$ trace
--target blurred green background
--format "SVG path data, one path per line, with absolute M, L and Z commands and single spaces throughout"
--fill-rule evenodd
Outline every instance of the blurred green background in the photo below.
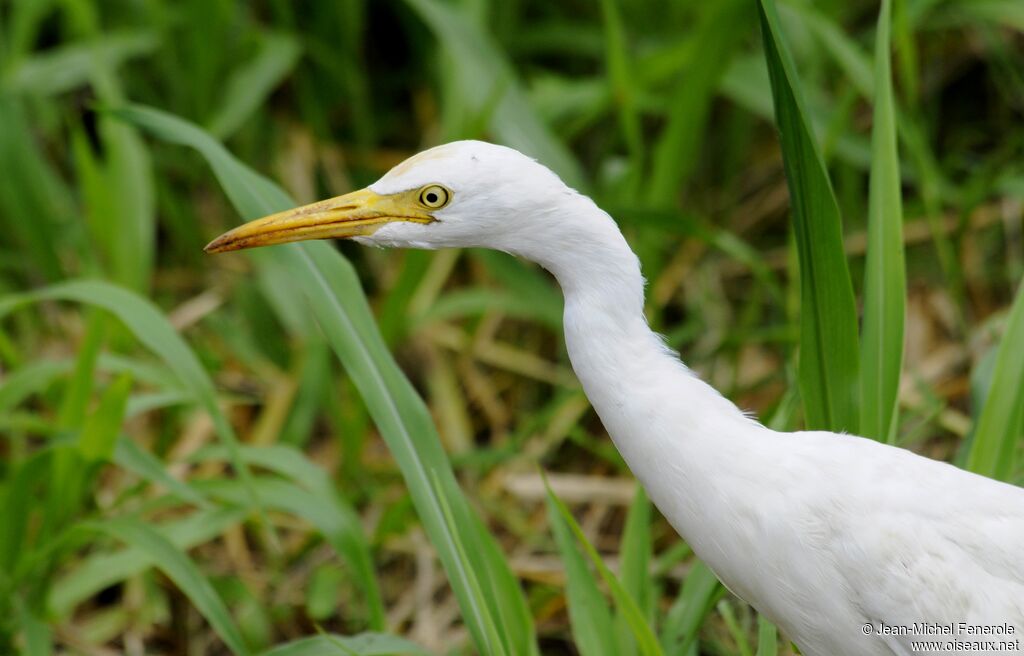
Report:
M 461 500 L 444 479 L 414 487 L 357 371 L 336 361 L 298 291 L 309 282 L 285 256 L 204 256 L 202 245 L 252 212 L 289 198 L 250 180 L 215 142 L 303 203 L 362 187 L 420 148 L 465 137 L 509 144 L 541 160 L 615 216 L 640 257 L 648 280 L 648 317 L 687 363 L 729 397 L 777 429 L 804 426 L 796 364 L 800 302 L 792 224 L 757 10 L 754 0 L 446 1 L 0 0 L 0 653 L 177 654 L 254 653 L 316 633 L 401 635 L 434 654 L 483 651 L 447 581 L 432 543 L 436 530 L 476 536 L 459 506 L 421 527 L 426 496 Z M 424 398 L 459 482 L 501 551 L 483 550 L 519 578 L 541 654 L 603 653 L 566 606 L 565 581 L 589 570 L 546 493 L 537 462 L 596 550 L 621 578 L 668 653 L 750 654 L 792 650 L 712 578 L 641 497 L 572 375 L 561 341 L 561 297 L 552 280 L 537 268 L 493 252 L 382 252 L 339 244 L 367 292 L 376 327 L 413 387 L 391 377 L 387 388 L 415 415 L 414 389 Z M 1024 266 L 1024 4 L 1016 0 L 895 0 L 892 15 L 892 54 L 907 266 L 906 343 L 897 422 L 890 442 L 963 465 L 974 425 L 997 366 L 996 348 Z M 777 9 L 843 220 L 844 245 L 857 299 L 865 276 L 877 2 L 784 0 Z M 410 645 L 360 642 L 297 642 L 286 653 L 392 653 Z M 1019 483 L 1020 408 L 1009 428 L 999 477 Z M 147 105 L 200 126 L 204 135 L 167 116 L 129 105 Z M 640 638 L 609 653 L 646 653 Z M 420 441 L 409 454 L 444 463 Z M 321 271 L 342 265 L 317 250 Z M 345 295 L 358 315 L 358 287 Z

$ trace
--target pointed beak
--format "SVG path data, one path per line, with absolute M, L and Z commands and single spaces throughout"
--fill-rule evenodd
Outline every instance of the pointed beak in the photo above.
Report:
M 244 224 L 216 238 L 205 247 L 206 253 L 217 253 L 306 240 L 343 238 L 370 235 L 386 223 L 404 221 L 427 224 L 435 220 L 432 215 L 414 202 L 407 194 L 379 195 L 367 188 L 344 195 L 268 216 Z

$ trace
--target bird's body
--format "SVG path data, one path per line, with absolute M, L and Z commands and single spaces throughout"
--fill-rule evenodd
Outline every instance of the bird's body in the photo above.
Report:
M 863 438 L 823 432 L 781 433 L 763 427 L 698 378 L 652 333 L 643 315 L 643 282 L 638 261 L 612 219 L 589 199 L 566 187 L 552 172 L 513 150 L 479 142 L 456 142 L 413 157 L 366 190 L 243 226 L 210 244 L 216 250 L 317 237 L 348 236 L 373 245 L 414 247 L 481 246 L 507 251 L 539 263 L 556 277 L 565 295 L 565 338 L 572 366 L 618 450 L 664 516 L 731 590 L 773 621 L 809 656 L 911 654 L 913 640 L 1017 640 L 1016 650 L 976 649 L 972 652 L 1021 653 L 1024 616 L 1024 490 Z M 991 627 L 985 635 L 929 635 L 928 626 L 967 631 L 974 627 Z M 420 206 L 391 209 L 398 199 L 418 195 Z M 310 233 L 314 217 L 326 228 Z M 444 201 L 430 213 L 434 196 Z

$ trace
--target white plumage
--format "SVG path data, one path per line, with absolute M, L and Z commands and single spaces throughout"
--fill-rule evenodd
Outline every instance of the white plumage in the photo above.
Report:
M 567 187 L 548 169 L 512 149 L 469 140 L 433 148 L 402 163 L 367 190 L 253 222 L 219 238 L 209 248 L 216 251 L 308 238 L 347 237 L 376 246 L 427 248 L 479 246 L 506 251 L 540 264 L 554 275 L 565 294 L 564 334 L 573 368 L 614 443 L 661 512 L 730 590 L 768 617 L 809 656 L 911 654 L 913 641 L 930 639 L 928 635 L 877 635 L 883 624 L 893 630 L 914 625 L 1010 627 L 1011 635 L 936 636 L 947 640 L 1015 640 L 1019 654 L 1024 631 L 1024 490 L 860 437 L 821 432 L 782 433 L 765 428 L 692 374 L 649 328 L 643 314 L 643 281 L 638 262 L 613 220 L 590 200 Z M 441 185 L 440 209 L 434 209 L 422 196 L 431 185 Z

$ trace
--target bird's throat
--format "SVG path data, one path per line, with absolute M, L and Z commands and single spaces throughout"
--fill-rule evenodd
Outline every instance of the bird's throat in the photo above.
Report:
M 595 207 L 597 214 L 578 222 L 574 242 L 543 265 L 556 276 L 565 296 L 564 325 L 567 350 L 574 369 L 590 401 L 623 458 L 665 516 L 686 539 L 699 542 L 700 526 L 716 519 L 706 515 L 710 509 L 698 501 L 717 488 L 721 499 L 732 498 L 730 471 L 743 477 L 746 445 L 742 443 L 754 423 L 732 403 L 690 371 L 649 326 L 643 313 L 643 280 L 637 259 L 611 218 Z

